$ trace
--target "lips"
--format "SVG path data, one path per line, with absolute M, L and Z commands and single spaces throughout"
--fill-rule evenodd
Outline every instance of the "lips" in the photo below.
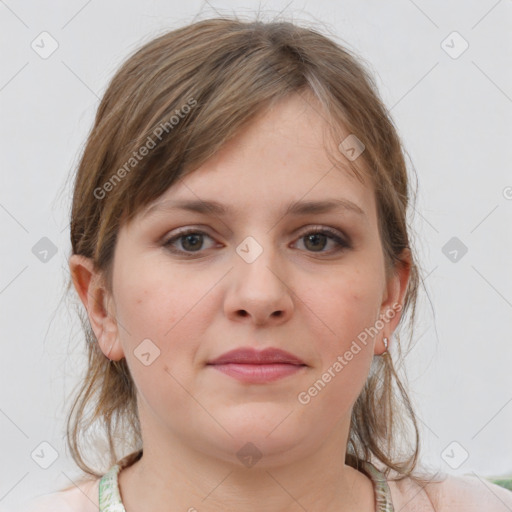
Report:
M 252 348 L 238 348 L 225 353 L 206 364 L 213 365 L 238 364 L 257 365 L 282 364 L 287 364 L 299 366 L 305 366 L 304 362 L 296 356 L 283 350 L 275 348 L 269 348 L 259 351 Z
M 241 348 L 230 351 L 207 363 L 209 367 L 242 383 L 248 385 L 260 385 L 269 384 L 294 375 L 300 375 L 307 371 L 307 366 L 301 359 L 294 355 L 281 349 L 269 348 L 259 351 L 252 348 Z

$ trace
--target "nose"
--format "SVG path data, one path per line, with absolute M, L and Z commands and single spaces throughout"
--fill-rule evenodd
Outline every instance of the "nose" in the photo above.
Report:
M 234 255 L 234 267 L 228 275 L 230 280 L 224 303 L 225 313 L 228 318 L 235 321 L 242 321 L 260 325 L 270 323 L 274 325 L 286 322 L 291 316 L 294 305 L 292 296 L 293 292 L 287 278 L 287 274 L 274 251 L 265 248 L 261 254 L 253 261 L 249 262 L 237 254 Z

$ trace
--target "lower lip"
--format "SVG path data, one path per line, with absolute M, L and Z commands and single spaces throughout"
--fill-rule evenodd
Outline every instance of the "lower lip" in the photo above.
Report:
M 209 365 L 217 370 L 242 382 L 257 383 L 271 382 L 297 373 L 307 366 L 302 365 L 298 365 L 278 363 L 272 364 L 249 364 L 227 363 L 228 364 Z

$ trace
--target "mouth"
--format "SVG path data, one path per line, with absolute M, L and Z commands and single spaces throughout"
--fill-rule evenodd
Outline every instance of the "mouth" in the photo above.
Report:
M 225 353 L 213 360 L 208 362 L 207 364 L 217 365 L 220 364 L 246 364 L 257 365 L 280 364 L 305 365 L 304 361 L 292 354 L 283 350 L 275 348 L 268 348 L 261 351 L 251 348 L 240 348 Z
M 234 349 L 207 363 L 207 365 L 221 372 L 242 382 L 251 383 L 258 383 L 271 382 L 303 371 L 307 366 L 301 359 L 290 353 L 280 349 L 270 348 L 260 351 L 250 348 Z

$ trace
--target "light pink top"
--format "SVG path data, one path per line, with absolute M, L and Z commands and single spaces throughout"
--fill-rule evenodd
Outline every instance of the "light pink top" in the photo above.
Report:
M 447 475 L 443 481 L 430 483 L 423 489 L 409 478 L 396 482 L 388 479 L 394 510 L 399 512 L 512 512 L 512 492 L 477 476 L 457 476 Z M 99 479 L 84 482 L 77 488 L 41 496 L 25 504 L 19 512 L 98 512 Z

